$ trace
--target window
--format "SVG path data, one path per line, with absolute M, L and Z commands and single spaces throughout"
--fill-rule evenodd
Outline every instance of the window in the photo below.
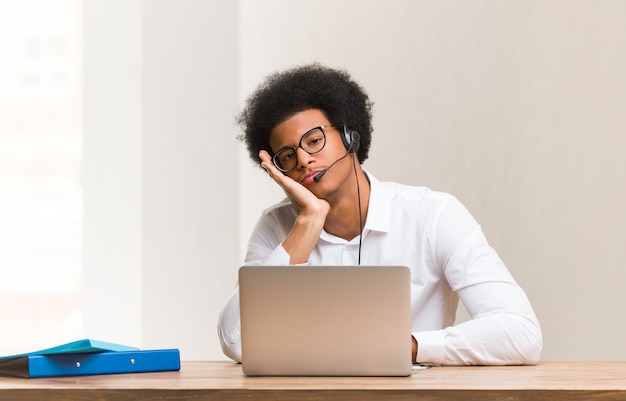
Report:
M 82 217 L 81 159 L 82 149 L 81 102 L 81 62 L 82 10 L 80 0 L 1 0 L 0 5 L 0 288 L 0 355 L 30 351 L 40 347 L 73 340 L 81 335 Z

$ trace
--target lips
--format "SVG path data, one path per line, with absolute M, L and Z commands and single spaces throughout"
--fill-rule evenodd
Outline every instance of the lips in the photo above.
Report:
M 323 170 L 316 170 L 318 171 L 313 171 L 302 176 L 300 180 L 301 183 L 309 183 L 314 182 L 314 177 L 322 171 Z

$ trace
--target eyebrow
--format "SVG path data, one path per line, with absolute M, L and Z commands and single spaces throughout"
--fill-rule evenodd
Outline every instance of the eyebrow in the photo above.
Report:
M 333 127 L 332 123 L 328 122 L 328 123 L 321 124 L 314 126 L 303 133 L 300 137 L 297 144 L 293 146 L 284 146 L 280 148 L 275 152 L 272 152 L 275 154 L 285 149 L 292 149 L 297 148 L 300 143 L 300 142 L 304 136 L 313 130 L 319 128 L 321 128 L 325 135 L 325 133 L 324 129 Z M 270 147 L 271 149 L 271 144 Z

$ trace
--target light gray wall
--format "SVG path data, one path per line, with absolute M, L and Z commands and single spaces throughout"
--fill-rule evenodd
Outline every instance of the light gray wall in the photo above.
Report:
M 622 317 L 626 299 L 621 285 L 626 279 L 626 156 L 626 1 L 475 1 L 351 0 L 267 1 L 242 0 L 240 5 L 242 91 L 248 93 L 267 72 L 304 62 L 319 61 L 349 70 L 365 87 L 374 101 L 374 132 L 370 159 L 363 165 L 380 179 L 427 186 L 455 194 L 481 223 L 486 235 L 528 294 L 540 318 L 544 332 L 544 359 L 625 359 L 626 324 Z M 242 210 L 246 213 L 280 196 L 261 173 L 242 166 Z M 247 214 L 241 229 L 243 241 L 254 223 Z
M 231 120 L 237 108 L 238 67 L 237 4 L 229 1 L 108 0 L 85 1 L 84 181 L 85 201 L 84 263 L 85 267 L 84 292 L 85 333 L 87 337 L 150 348 L 180 348 L 183 360 L 221 358 L 215 328 L 220 305 L 230 295 L 237 263 L 238 173 L 236 132 Z
M 544 328 L 544 359 L 626 359 L 626 324 L 621 317 L 626 298 L 619 284 L 625 280 L 626 205 L 626 160 L 622 155 L 626 145 L 626 3 L 615 1 L 513 1 L 315 0 L 111 1 L 85 0 L 85 146 L 86 296 L 87 332 L 95 338 L 137 341 L 140 346 L 180 346 L 185 359 L 221 359 L 214 326 L 217 315 L 233 288 L 247 239 L 260 211 L 283 195 L 248 159 L 243 146 L 235 141 L 234 115 L 244 98 L 268 72 L 313 60 L 349 70 L 368 91 L 375 104 L 373 148 L 365 167 L 380 179 L 427 186 L 455 194 L 478 219 L 491 242 L 530 297 Z M 239 165 L 228 163 L 236 153 Z

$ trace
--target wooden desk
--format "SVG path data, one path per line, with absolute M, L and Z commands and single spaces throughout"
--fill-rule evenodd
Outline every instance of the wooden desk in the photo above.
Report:
M 544 362 L 536 366 L 514 367 L 437 367 L 417 372 L 407 378 L 291 377 L 245 377 L 239 365 L 227 362 L 185 362 L 180 372 L 153 373 L 37 379 L 0 378 L 0 400 L 68 400 L 72 401 L 115 400 L 281 400 L 293 399 L 354 400 L 382 399 L 399 400 L 579 400 L 626 400 L 626 362 Z

